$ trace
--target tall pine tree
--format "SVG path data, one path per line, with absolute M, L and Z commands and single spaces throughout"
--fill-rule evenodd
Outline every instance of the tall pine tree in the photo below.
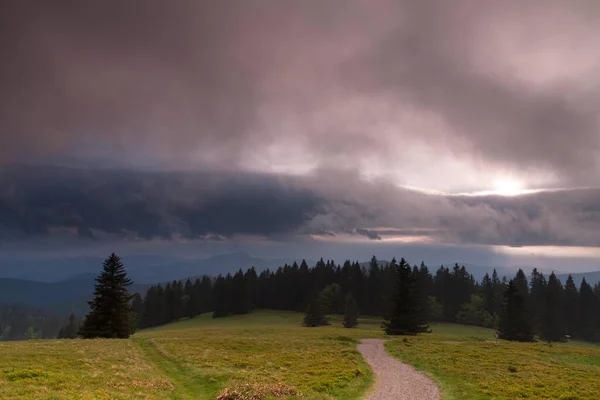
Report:
M 556 342 L 565 340 L 565 329 L 563 321 L 562 306 L 563 287 L 554 272 L 549 276 L 546 293 L 545 313 L 542 321 L 541 330 L 541 337 L 548 342 Z
M 565 324 L 566 333 L 572 337 L 579 337 L 579 312 L 580 314 L 579 305 L 579 293 L 571 275 L 569 275 L 564 288 L 563 305 L 562 310 L 563 314 L 562 318 Z
M 525 309 L 525 302 L 522 294 L 515 280 L 510 280 L 504 292 L 504 297 L 503 306 L 500 313 L 498 334 L 499 338 L 507 340 L 525 342 L 529 342 L 534 340 L 534 333 Z
M 485 306 L 486 310 L 490 315 L 494 315 L 496 312 L 496 296 L 494 287 L 491 279 L 490 278 L 487 272 L 481 282 L 481 287 L 483 295 L 485 302 Z
M 415 335 L 424 332 L 428 332 L 429 328 L 423 305 L 419 303 L 421 297 L 417 289 L 416 279 L 408 263 L 402 258 L 399 264 L 394 259 L 390 265 L 395 274 L 395 286 L 391 301 L 390 307 L 385 320 L 382 326 L 386 334 L 391 335 Z
M 103 271 L 96 279 L 94 296 L 94 300 L 89 302 L 90 308 L 90 312 L 86 316 L 84 323 L 79 333 L 84 338 L 128 338 L 131 332 L 131 312 L 130 301 L 132 297 L 129 294 L 127 289 L 133 282 L 128 278 L 123 265 L 119 257 L 113 253 L 109 257 L 103 264 Z
M 540 332 L 544 315 L 546 311 L 546 300 L 547 282 L 545 276 L 535 268 L 534 268 L 531 275 L 530 286 L 529 306 L 535 331 Z
M 592 288 L 583 277 L 579 292 L 580 296 L 580 311 L 579 309 L 580 323 L 579 330 L 581 339 L 589 341 L 595 341 L 600 340 L 600 331 L 598 321 L 600 321 L 600 298 L 597 299 Z

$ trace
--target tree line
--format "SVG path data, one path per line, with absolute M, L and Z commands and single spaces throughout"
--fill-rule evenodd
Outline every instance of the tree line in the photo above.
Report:
M 185 317 L 189 318 L 209 312 L 216 318 L 248 313 L 255 309 L 269 309 L 305 312 L 313 317 L 309 325 L 318 325 L 327 321 L 321 315 L 332 314 L 356 314 L 382 316 L 388 324 L 404 311 L 402 319 L 414 318 L 421 331 L 426 331 L 427 321 L 453 322 L 497 328 L 499 337 L 511 340 L 533 340 L 535 336 L 552 341 L 561 340 L 567 336 L 588 341 L 600 341 L 600 283 L 593 288 L 584 280 L 578 289 L 570 275 L 564 287 L 553 272 L 547 277 L 535 269 L 529 279 L 520 269 L 513 279 L 500 278 L 495 271 L 478 282 L 463 266 L 441 267 L 433 274 L 425 264 L 411 266 L 404 260 L 382 263 L 374 256 L 368 265 L 347 261 L 340 265 L 331 260 L 321 260 L 311 267 L 304 261 L 257 273 L 253 267 L 213 278 L 208 276 L 151 286 L 144 297 L 136 296 L 132 303 L 136 327 L 143 328 L 164 324 Z
M 593 287 L 583 280 L 578 289 L 570 275 L 564 286 L 553 272 L 547 277 L 534 268 L 529 280 L 521 269 L 511 280 L 498 277 L 496 271 L 477 282 L 464 266 L 440 267 L 433 275 L 425 264 L 410 266 L 406 260 L 381 262 L 374 256 L 368 265 L 347 261 L 340 265 L 331 260 L 321 260 L 311 267 L 305 261 L 257 273 L 253 267 L 215 278 L 206 276 L 151 286 L 144 295 L 128 293 L 131 282 L 119 257 L 113 254 L 104 262 L 102 272 L 96 279 L 94 298 L 89 303 L 90 311 L 82 322 L 74 316 L 52 322 L 18 308 L 0 308 L 0 338 L 6 340 L 44 338 L 54 334 L 63 338 L 84 337 L 126 338 L 136 330 L 209 313 L 215 318 L 248 313 L 255 309 L 273 309 L 305 312 L 304 325 L 319 326 L 328 323 L 327 314 L 344 314 L 343 325 L 349 328 L 357 326 L 359 314 L 382 317 L 382 329 L 389 334 L 416 334 L 429 331 L 429 321 L 441 321 L 484 326 L 497 329 L 498 338 L 531 342 L 537 337 L 549 341 L 561 341 L 568 337 L 589 341 L 600 341 L 600 283 Z M 6 325 L 7 315 L 11 318 L 11 325 Z

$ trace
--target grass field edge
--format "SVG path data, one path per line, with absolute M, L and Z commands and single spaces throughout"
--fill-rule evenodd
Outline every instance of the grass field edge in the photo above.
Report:
M 172 397 L 174 399 L 190 399 L 209 400 L 217 389 L 214 385 L 208 384 L 190 375 L 187 370 L 173 359 L 163 352 L 153 343 L 151 338 L 134 337 L 130 338 L 145 359 L 150 362 L 162 371 L 172 382 L 176 389 Z

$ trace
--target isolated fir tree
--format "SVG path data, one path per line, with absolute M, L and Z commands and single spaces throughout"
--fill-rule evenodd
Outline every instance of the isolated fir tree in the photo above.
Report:
M 303 325 L 307 327 L 316 327 L 330 324 L 329 323 L 328 320 L 324 313 L 322 304 L 316 294 L 309 303 L 306 312 L 303 322 Z
M 417 289 L 416 279 L 408 263 L 402 258 L 399 264 L 394 258 L 390 265 L 395 274 L 395 287 L 391 299 L 390 308 L 386 316 L 382 326 L 386 334 L 391 335 L 415 335 L 424 332 L 428 332 L 427 316 L 426 316 L 423 305 L 419 304 L 420 296 Z
M 128 278 L 123 265 L 119 257 L 113 253 L 109 257 L 104 263 L 102 273 L 96 278 L 96 282 L 94 296 L 94 300 L 89 302 L 90 310 L 79 333 L 84 338 L 128 338 L 131 332 L 131 312 L 130 301 L 132 297 L 129 294 L 127 288 L 133 283 Z
M 352 295 L 349 292 L 346 297 L 345 304 L 344 318 L 343 322 L 343 326 L 347 328 L 352 328 L 358 326 L 358 318 L 359 312 L 358 305 L 356 301 Z
M 516 283 L 515 280 L 511 280 L 505 288 L 503 306 L 499 318 L 499 338 L 507 340 L 525 342 L 529 342 L 534 340 L 534 332 L 532 326 L 526 313 L 523 296 Z
M 550 342 L 565 341 L 565 330 L 562 311 L 562 304 L 563 288 L 561 283 L 553 272 L 549 277 L 547 287 L 546 294 L 545 313 L 542 322 L 540 335 L 546 341 Z

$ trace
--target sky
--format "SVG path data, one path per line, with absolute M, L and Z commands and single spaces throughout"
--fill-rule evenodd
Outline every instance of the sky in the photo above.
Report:
M 84 0 L 28 1 L 6 0 L 0 8 L 0 162 L 0 261 L 33 254 L 61 256 L 117 249 L 122 252 L 156 252 L 197 257 L 240 249 L 260 255 L 367 260 L 374 251 L 385 256 L 409 254 L 417 261 L 546 266 L 569 271 L 600 270 L 600 138 L 598 111 L 600 104 L 600 3 L 594 0 L 538 0 L 518 1 L 456 0 L 449 2 L 426 0 L 232 1 L 99 1 Z

